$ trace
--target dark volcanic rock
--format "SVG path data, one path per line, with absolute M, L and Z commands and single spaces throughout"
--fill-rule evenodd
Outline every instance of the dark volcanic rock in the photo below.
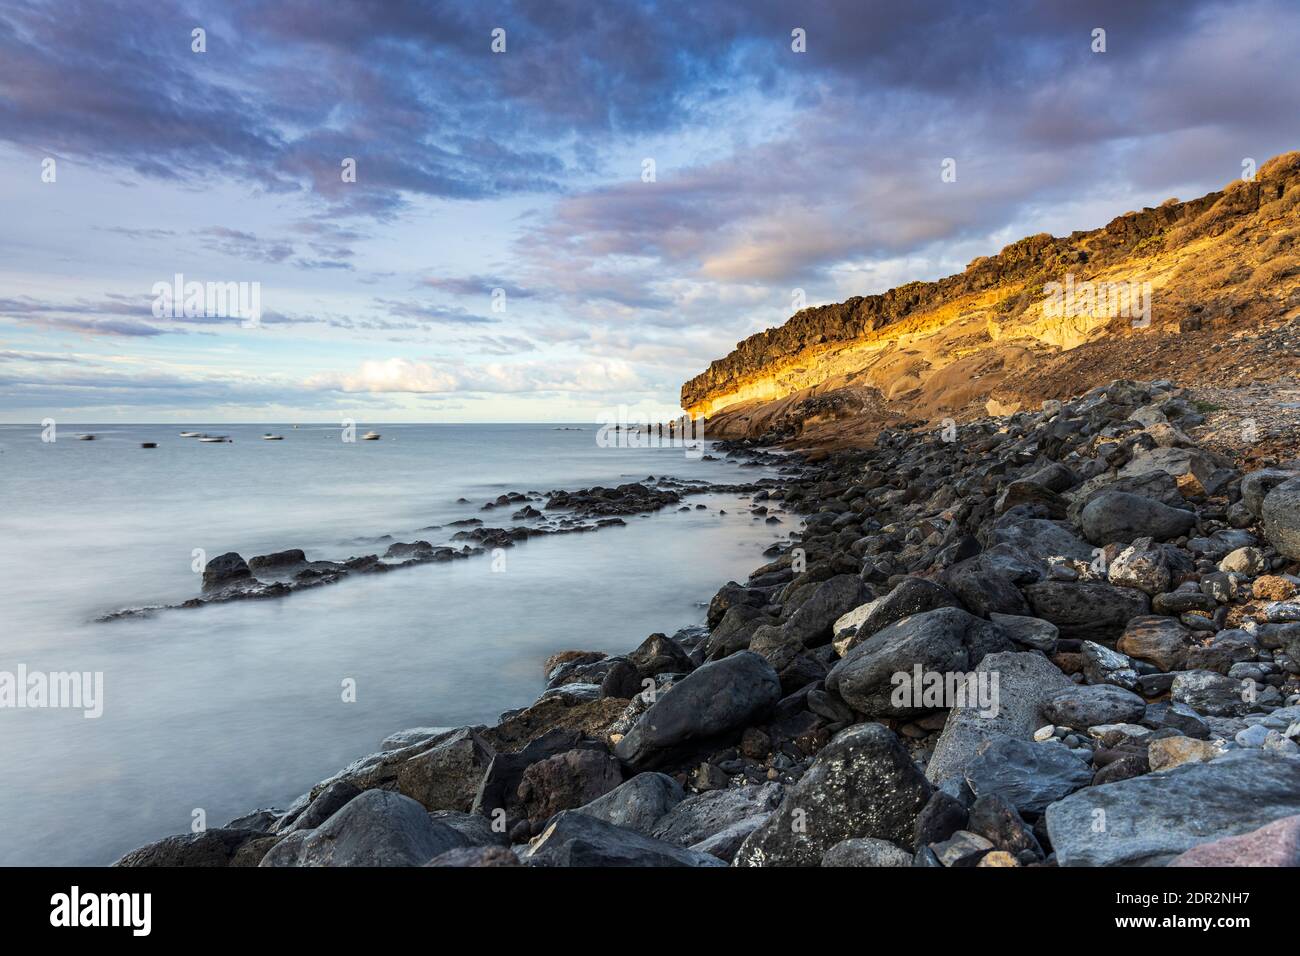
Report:
M 1147 706 L 1139 695 L 1111 684 L 1076 686 L 1060 691 L 1043 703 L 1043 713 L 1052 723 L 1078 729 L 1104 724 L 1123 723 L 1135 723 L 1141 719 Z
M 1116 640 L 1130 619 L 1150 611 L 1149 598 L 1139 590 L 1122 588 L 1095 581 L 1073 582 L 1049 580 L 1029 585 L 1023 590 L 1035 615 L 1056 625 L 1062 638 L 1101 641 Z
M 170 836 L 130 852 L 112 864 L 118 867 L 223 867 L 232 865 L 238 851 L 251 842 L 265 837 L 264 833 L 256 830 L 211 828 L 198 833 Z
M 612 824 L 628 828 L 646 835 L 652 835 L 656 823 L 685 798 L 685 791 L 676 780 L 662 773 L 644 772 L 637 775 L 600 797 L 578 808 L 578 812 L 585 813 Z
M 912 716 L 935 708 L 922 706 L 920 701 L 895 703 L 896 674 L 912 675 L 914 666 L 920 665 L 922 672 L 970 672 L 989 653 L 1013 649 L 1011 642 L 997 627 L 958 608 L 945 607 L 911 616 L 892 624 L 855 647 L 831 671 L 827 679 L 827 689 L 836 693 L 857 711 L 869 715 Z
M 522 862 L 530 866 L 567 867 L 623 867 L 726 866 L 724 862 L 712 855 L 676 846 L 612 824 L 574 809 L 557 815 L 522 857 Z
M 618 757 L 631 765 L 645 765 L 676 747 L 743 727 L 769 710 L 781 697 L 780 679 L 770 665 L 758 655 L 745 651 L 702 666 L 661 694 L 616 747 Z
M 901 581 L 886 595 L 871 603 L 870 609 L 854 634 L 847 641 L 835 640 L 842 657 L 852 648 L 881 630 L 905 617 L 942 607 L 960 607 L 960 601 L 946 589 L 930 581 L 921 578 L 909 577 Z
M 841 731 L 817 756 L 811 766 L 789 792 L 772 818 L 744 842 L 733 865 L 747 866 L 817 866 L 829 848 L 846 839 L 872 837 L 903 845 L 909 845 L 918 815 L 933 791 L 893 732 L 878 724 L 863 724 Z
M 248 565 L 238 553 L 228 552 L 209 560 L 204 567 L 202 581 L 204 590 L 220 588 L 237 582 L 251 580 L 251 573 Z
M 419 803 L 399 794 L 381 790 L 368 790 L 348 803 L 317 829 L 297 831 L 285 837 L 263 859 L 260 866 L 418 866 L 447 851 L 466 845 L 466 839 L 452 828 L 434 821 Z
M 988 741 L 966 770 L 966 781 L 977 797 L 996 794 L 1021 812 L 1039 813 L 1049 804 L 1090 783 L 1094 774 L 1090 767 L 1058 741 L 1034 742 L 1008 737 Z
M 1107 491 L 1093 498 L 1081 511 L 1081 521 L 1085 537 L 1094 544 L 1131 543 L 1135 538 L 1150 537 L 1160 542 L 1187 534 L 1196 525 L 1196 514 L 1190 511 L 1174 508 L 1143 496 L 1124 492 Z

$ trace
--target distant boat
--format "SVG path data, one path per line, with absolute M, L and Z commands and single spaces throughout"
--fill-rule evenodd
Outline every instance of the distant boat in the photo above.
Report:
M 362 436 L 362 440 L 367 441 L 371 441 L 378 440 L 382 437 L 380 434 L 373 431 L 369 431 L 364 435 Z
M 152 449 L 157 447 L 157 442 L 141 442 L 141 448 L 148 449 Z
M 262 440 L 273 441 L 281 441 L 285 438 L 281 435 L 274 435 L 270 433 L 265 433 Z
M 81 441 L 91 441 L 96 440 L 96 436 L 93 434 L 83 434 L 76 437 Z
M 201 433 L 189 431 L 179 433 L 179 437 L 186 438 L 196 438 L 201 437 Z
M 230 443 L 233 441 L 227 436 L 211 436 L 205 435 L 198 438 L 198 441 L 204 443 Z

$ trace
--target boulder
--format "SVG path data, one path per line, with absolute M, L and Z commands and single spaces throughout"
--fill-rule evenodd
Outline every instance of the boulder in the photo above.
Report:
M 650 834 L 656 838 L 681 846 L 697 845 L 746 821 L 763 823 L 779 805 L 784 795 L 784 788 L 779 783 L 760 784 L 709 791 L 689 796 L 674 806 L 656 822 Z
M 1280 469 L 1260 469 L 1246 475 L 1242 480 L 1240 487 L 1241 499 L 1249 514 L 1256 518 L 1261 518 L 1263 503 L 1268 494 L 1277 486 L 1300 476 L 1300 472 Z
M 1165 673 L 1183 668 L 1187 650 L 1191 642 L 1191 633 L 1174 618 L 1156 615 L 1146 615 L 1133 618 L 1127 624 L 1117 643 L 1117 649 L 1131 657 L 1150 662 Z
M 435 857 L 424 865 L 432 867 L 486 867 L 517 866 L 521 865 L 515 853 L 509 847 L 493 846 L 476 846 L 450 850 Z
M 1059 636 L 1059 628 L 1050 622 L 1036 617 L 992 612 L 988 618 L 996 625 L 1016 644 L 1050 654 L 1054 652 Z
M 228 552 L 208 560 L 204 567 L 202 578 L 202 585 L 205 590 L 218 589 L 237 582 L 251 580 L 252 576 L 248 565 L 238 553 Z
M 534 763 L 527 767 L 517 790 L 520 814 L 534 825 L 544 822 L 560 811 L 578 808 L 615 789 L 623 782 L 622 768 L 617 758 L 594 749 L 574 749 Z
M 1293 560 L 1300 560 L 1300 476 L 1281 483 L 1268 492 L 1261 505 L 1261 519 L 1264 533 L 1270 544 L 1282 555 Z
M 1167 770 L 1190 762 L 1207 762 L 1220 756 L 1224 752 L 1211 741 L 1182 736 L 1156 738 L 1148 744 L 1148 763 L 1152 771 Z
M 870 715 L 911 716 L 935 709 L 912 696 L 906 699 L 900 696 L 898 674 L 910 682 L 916 666 L 924 673 L 971 672 L 988 653 L 1013 649 L 1010 640 L 994 625 L 958 608 L 944 607 L 907 617 L 890 625 L 856 646 L 831 671 L 826 680 L 827 689 L 837 694 L 858 712 Z
M 1096 496 L 1081 510 L 1081 522 L 1085 537 L 1094 544 L 1101 545 L 1117 542 L 1127 544 L 1138 538 L 1148 538 L 1164 541 L 1187 534 L 1196 524 L 1196 514 L 1190 511 L 1171 507 L 1146 497 L 1125 492 L 1107 491 Z
M 1255 682 L 1239 680 L 1208 670 L 1181 671 L 1175 678 L 1171 690 L 1171 696 L 1173 700 L 1187 705 L 1200 714 L 1215 717 L 1238 717 L 1256 709 L 1250 697 Z
M 349 781 L 341 780 L 330 784 L 315 797 L 303 812 L 281 827 L 272 827 L 272 831 L 284 834 L 302 829 L 314 829 L 324 823 L 348 802 L 361 794 L 361 790 Z
M 885 840 L 868 838 L 842 840 L 826 851 L 821 860 L 821 867 L 911 867 L 913 854 Z
M 1037 814 L 1049 804 L 1091 783 L 1093 770 L 1059 741 L 1033 742 L 1006 736 L 987 741 L 966 769 L 965 780 L 977 798 L 995 794 L 1019 811 Z
M 1042 708 L 1044 716 L 1053 724 L 1078 729 L 1085 729 L 1094 725 L 1139 722 L 1146 709 L 1145 701 L 1135 693 L 1112 684 L 1075 685 L 1054 694 L 1045 701 Z
M 1197 845 L 1174 858 L 1168 865 L 1175 867 L 1300 867 L 1300 814 L 1276 820 L 1248 833 L 1226 837 Z
M 1151 611 L 1148 596 L 1138 590 L 1092 581 L 1073 582 L 1048 580 L 1026 586 L 1023 590 L 1035 615 L 1056 625 L 1062 638 L 1111 642 L 1119 636 L 1130 619 Z
M 429 810 L 446 809 L 468 811 L 471 807 L 494 753 L 476 731 L 470 728 L 462 728 L 430 749 L 409 759 L 401 764 L 397 772 L 397 784 L 399 792 L 418 801 Z
M 946 589 L 928 580 L 915 577 L 906 577 L 886 595 L 863 606 L 867 609 L 855 631 L 844 639 L 837 638 L 835 642 L 837 652 L 843 657 L 850 649 L 886 627 L 906 617 L 943 607 L 960 607 L 960 601 Z
M 1041 712 L 1043 705 L 1058 692 L 1073 689 L 1075 685 L 1053 664 L 1037 652 L 1005 652 L 987 655 L 975 671 L 996 674 L 999 703 L 997 716 L 982 716 L 979 707 L 952 708 L 926 769 L 926 777 L 937 786 L 954 777 L 961 778 L 983 743 L 1003 735 L 1028 740 L 1045 721 Z
M 522 855 L 521 860 L 525 865 L 551 867 L 679 867 L 726 866 L 724 862 L 714 856 L 651 838 L 628 828 L 620 827 L 576 810 L 569 810 L 558 814 Z
M 855 574 L 840 574 L 820 583 L 810 597 L 801 604 L 782 625 L 782 629 L 787 638 L 806 646 L 812 646 L 829 641 L 832 636 L 831 630 L 836 620 L 862 603 L 867 594 L 863 581 Z
M 452 828 L 434 821 L 419 803 L 398 793 L 375 789 L 366 791 L 349 802 L 317 829 L 297 831 L 281 840 L 260 862 L 262 867 L 301 866 L 347 867 L 357 866 L 419 866 L 447 851 L 467 845 L 466 839 Z
M 677 747 L 744 727 L 771 709 L 781 697 L 780 680 L 770 664 L 753 652 L 744 651 L 703 665 L 661 694 L 616 746 L 616 755 L 633 766 L 647 765 Z
M 683 787 L 673 778 L 661 773 L 643 771 L 602 796 L 578 808 L 578 812 L 584 813 L 618 826 L 625 827 L 646 835 L 653 835 L 654 824 L 685 798 Z
M 251 843 L 265 838 L 265 832 L 249 829 L 211 828 L 198 833 L 170 836 L 130 852 L 116 861 L 112 866 L 137 868 L 152 867 L 225 867 L 235 865 L 235 860 L 240 850 Z
M 1263 751 L 1249 750 L 1228 755 L 1208 763 L 1191 763 L 1171 770 L 1081 790 L 1049 806 L 1046 811 L 1047 829 L 1060 866 L 1162 865 L 1198 844 L 1255 831 L 1267 823 L 1300 813 L 1300 759 L 1272 755 Z
M 817 755 L 810 767 L 791 789 L 769 821 L 747 838 L 736 856 L 734 866 L 817 866 L 829 848 L 846 839 L 871 837 L 902 845 L 909 844 L 917 816 L 933 791 L 895 735 L 882 725 L 867 723 L 848 728 L 836 735 Z

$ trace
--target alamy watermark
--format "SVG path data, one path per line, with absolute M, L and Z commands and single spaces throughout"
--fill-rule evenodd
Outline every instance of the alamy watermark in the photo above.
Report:
M 1044 284 L 1043 290 L 1046 297 L 1043 307 L 1044 316 L 1051 318 L 1089 317 L 1094 318 L 1129 318 L 1136 329 L 1150 326 L 1151 314 L 1152 286 L 1150 282 L 1094 282 L 1090 280 L 1076 282 L 1073 273 L 1066 273 L 1063 282 L 1050 281 Z
M 895 672 L 891 677 L 891 705 L 896 708 L 936 710 L 956 707 L 977 709 L 979 716 L 986 718 L 996 717 L 1000 711 L 999 692 L 999 675 L 997 671 L 951 672 L 927 671 L 919 664 L 915 664 L 911 672 L 903 671 Z
M 183 273 L 175 273 L 172 283 L 157 281 L 152 288 L 152 313 L 155 318 L 190 318 L 201 317 L 224 318 L 239 318 L 244 329 L 259 327 L 262 313 L 260 281 L 210 282 L 186 281 Z
M 664 421 L 648 411 L 619 406 L 615 409 L 607 409 L 595 419 L 600 426 L 596 436 L 596 446 L 603 448 L 683 448 L 687 459 L 697 460 L 703 456 L 705 422 L 703 418 L 692 419 L 686 414 Z
M 81 709 L 84 717 L 93 720 L 103 714 L 103 672 L 53 672 L 29 671 L 25 664 L 19 664 L 15 672 L 0 670 L 0 708 L 31 709 Z

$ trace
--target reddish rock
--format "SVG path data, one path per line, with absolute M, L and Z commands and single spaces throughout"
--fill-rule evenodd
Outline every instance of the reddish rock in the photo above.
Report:
M 1300 867 L 1300 814 L 1276 820 L 1258 829 L 1242 835 L 1228 837 L 1195 846 L 1172 860 L 1168 865 L 1182 867 Z

